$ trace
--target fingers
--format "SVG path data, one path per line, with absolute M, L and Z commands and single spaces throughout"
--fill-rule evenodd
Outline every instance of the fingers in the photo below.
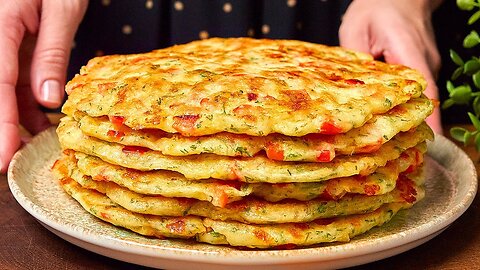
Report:
M 18 127 L 19 122 L 16 97 L 15 92 L 15 85 L 18 75 L 18 59 L 17 54 L 25 29 L 11 14 L 8 4 L 0 10 L 0 53 L 0 58 L 1 62 L 0 69 L 0 97 L 2 101 L 0 108 L 0 170 L 2 173 L 6 171 L 9 161 L 20 144 L 19 128 Z
M 362 18 L 361 14 L 355 14 L 356 12 L 353 2 L 345 14 L 342 20 L 339 30 L 339 38 L 340 46 L 350 49 L 366 53 L 370 53 L 370 43 L 369 26 L 365 22 L 361 22 Z
M 362 1 L 352 1 L 343 18 L 339 33 L 340 45 L 344 47 L 370 53 L 376 58 L 383 56 L 385 61 L 389 63 L 402 64 L 418 70 L 424 75 L 427 82 L 425 93 L 428 97 L 437 100 L 439 99 L 435 78 L 440 66 L 440 57 L 436 45 L 431 24 L 426 18 L 420 7 L 422 3 L 418 2 L 407 3 L 403 1 Z M 436 132 L 441 132 L 440 115 L 439 109 L 437 107 L 432 116 L 427 119 Z M 375 11 L 382 11 L 381 14 Z
M 47 107 L 54 108 L 60 106 L 63 100 L 67 66 L 70 54 L 71 46 L 76 30 L 84 14 L 87 4 L 86 0 L 63 1 L 51 0 L 44 0 L 42 4 L 41 13 L 41 20 L 37 41 L 32 60 L 31 79 L 31 83 L 32 89 L 36 98 L 39 103 Z

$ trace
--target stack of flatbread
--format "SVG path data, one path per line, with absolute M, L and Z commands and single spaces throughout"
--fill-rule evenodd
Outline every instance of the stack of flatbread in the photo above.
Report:
M 89 212 L 102 220 L 147 236 L 192 239 L 200 242 L 257 248 L 288 248 L 329 242 L 346 241 L 388 221 L 400 210 L 410 207 L 424 197 L 422 169 L 427 140 L 433 139 L 433 133 L 423 120 L 433 111 L 432 101 L 422 95 L 426 83 L 420 72 L 401 66 L 375 61 L 368 55 L 339 48 L 289 40 L 260 40 L 244 38 L 221 39 L 215 38 L 171 47 L 142 54 L 105 56 L 92 59 L 66 86 L 69 97 L 63 108 L 65 115 L 57 130 L 63 153 L 52 169 L 65 190 Z

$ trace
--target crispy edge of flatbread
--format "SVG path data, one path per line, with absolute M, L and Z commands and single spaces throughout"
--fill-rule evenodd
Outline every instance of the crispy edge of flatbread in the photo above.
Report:
M 91 117 L 77 111 L 71 116 L 79 122 L 79 126 L 84 134 L 108 142 L 114 142 L 125 145 L 145 147 L 165 155 L 178 156 L 184 156 L 207 153 L 226 156 L 238 156 L 251 157 L 263 150 L 270 159 L 285 161 L 318 162 L 329 162 L 338 155 L 350 155 L 358 153 L 367 153 L 376 151 L 383 144 L 392 138 L 399 132 L 404 132 L 421 124 L 433 111 L 433 102 L 424 96 L 410 100 L 404 104 L 398 105 L 387 113 L 373 116 L 366 124 L 343 134 L 331 135 L 316 135 L 312 134 L 301 137 L 294 137 L 277 134 L 272 134 L 265 136 L 251 136 L 224 132 L 206 136 L 188 137 L 177 134 L 172 134 L 156 130 L 134 130 L 120 123 L 114 123 L 106 117 Z
M 60 143 L 64 149 L 70 149 L 98 157 L 110 163 L 139 170 L 147 171 L 161 169 L 176 171 L 191 179 L 204 179 L 213 178 L 223 180 L 238 180 L 251 183 L 258 182 L 278 183 L 293 182 L 316 182 L 358 174 L 365 175 L 371 174 L 379 167 L 385 166 L 388 161 L 398 158 L 404 150 L 413 147 L 419 143 L 433 138 L 433 132 L 425 123 L 411 131 L 400 133 L 374 153 L 340 157 L 328 163 L 300 163 L 273 161 L 263 156 L 257 156 L 250 158 L 236 158 L 205 154 L 182 157 L 166 156 L 154 151 L 128 151 L 120 144 L 106 142 L 84 135 L 78 127 L 78 123 L 68 117 L 63 119 L 57 129 Z
M 216 206 L 222 207 L 229 203 L 239 200 L 249 195 L 253 195 L 275 203 L 283 199 L 294 199 L 305 201 L 320 197 L 339 199 L 348 193 L 354 193 L 372 195 L 384 194 L 394 189 L 396 181 L 400 173 L 411 172 L 423 162 L 423 153 L 425 149 L 414 147 L 404 151 L 399 158 L 390 161 L 383 167 L 378 168 L 374 173 L 366 176 L 353 176 L 331 179 L 323 182 L 271 184 L 267 183 L 255 183 L 251 184 L 238 181 L 226 181 L 213 179 L 199 180 L 186 179 L 183 175 L 170 171 L 152 171 L 144 172 L 126 168 L 108 163 L 96 157 L 79 152 L 75 152 L 71 163 L 76 163 L 80 171 L 94 180 L 98 181 L 113 182 L 135 192 L 148 195 L 161 195 L 167 197 L 187 197 L 210 202 Z
M 376 226 L 380 226 L 391 219 L 399 210 L 411 207 L 411 204 L 395 203 L 384 205 L 373 212 L 358 215 L 329 219 L 321 219 L 306 223 L 294 223 L 267 225 L 252 225 L 236 222 L 219 221 L 191 216 L 185 217 L 159 217 L 148 215 L 137 214 L 127 210 L 116 204 L 103 194 L 83 187 L 72 179 L 65 176 L 65 171 L 56 163 L 53 167 L 53 171 L 63 189 L 78 202 L 87 212 L 100 219 L 116 226 L 125 228 L 145 236 L 152 236 L 160 238 L 191 238 L 195 237 L 197 241 L 217 245 L 227 245 L 262 249 L 271 248 L 290 248 L 298 246 L 310 246 L 315 244 L 350 241 L 354 237 L 364 233 Z
M 69 164 L 69 160 L 60 160 L 59 164 L 67 167 L 72 179 L 87 188 L 92 188 L 103 193 L 113 201 L 128 210 L 137 213 L 161 216 L 187 216 L 191 215 L 211 218 L 217 220 L 226 220 L 257 224 L 267 224 L 293 222 L 307 222 L 321 218 L 326 218 L 371 212 L 387 203 L 400 202 L 406 201 L 412 203 L 423 198 L 424 194 L 423 188 L 415 185 L 414 181 L 402 174 L 397 181 L 397 188 L 391 192 L 379 196 L 357 195 L 346 196 L 336 201 L 332 200 L 318 199 L 308 201 L 286 200 L 274 203 L 255 198 L 249 197 L 222 207 L 217 207 L 208 202 L 183 198 L 171 198 L 160 196 L 152 196 L 136 193 L 113 183 L 93 181 L 90 177 L 81 173 L 76 166 Z

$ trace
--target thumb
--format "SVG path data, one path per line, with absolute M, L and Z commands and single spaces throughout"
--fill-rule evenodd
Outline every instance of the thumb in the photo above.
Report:
M 71 46 L 76 30 L 85 12 L 87 4 L 87 0 L 56 1 L 58 0 L 44 0 L 42 4 L 41 15 L 38 37 L 32 60 L 31 77 L 32 88 L 37 101 L 41 104 L 47 107 L 54 108 L 60 106 L 63 100 L 67 66 L 70 54 Z
M 366 53 L 370 53 L 370 47 L 369 45 L 370 41 L 370 37 L 367 25 L 358 21 L 357 17 L 348 16 L 348 14 L 346 14 L 339 29 L 339 38 L 340 46 L 345 48 L 362 52 Z

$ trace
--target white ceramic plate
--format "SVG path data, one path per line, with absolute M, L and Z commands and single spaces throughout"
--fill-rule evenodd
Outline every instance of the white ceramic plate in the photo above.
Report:
M 285 269 L 293 267 L 297 269 L 314 269 L 347 267 L 374 261 L 400 253 L 422 244 L 440 233 L 466 210 L 473 200 L 477 189 L 477 177 L 474 165 L 465 153 L 444 137 L 437 135 L 435 142 L 429 144 L 429 151 L 426 160 L 426 197 L 411 209 L 401 212 L 389 223 L 354 239 L 348 243 L 335 244 L 316 247 L 290 250 L 239 250 L 234 248 L 196 243 L 192 241 L 166 240 L 147 238 L 103 222 L 87 213 L 77 202 L 64 193 L 51 174 L 50 169 L 54 161 L 60 154 L 60 149 L 54 129 L 49 129 L 36 137 L 15 155 L 8 172 L 8 179 L 11 192 L 19 203 L 44 226 L 55 234 L 76 245 L 97 253 L 124 261 L 153 267 L 173 269 L 220 269 L 226 266 L 239 269 Z

